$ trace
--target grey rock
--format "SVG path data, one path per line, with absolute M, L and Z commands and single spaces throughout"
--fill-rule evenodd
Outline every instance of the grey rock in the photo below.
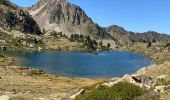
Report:
M 84 91 L 86 90 L 82 89 L 76 93 L 69 98 L 74 99 L 75 99 L 75 97 L 83 93 L 84 93 Z
M 110 34 L 109 34 L 103 29 L 98 25 L 92 21 L 80 7 L 70 3 L 66 0 L 40 0 L 37 4 L 32 7 L 28 9 L 29 12 L 37 22 L 42 30 L 51 31 L 61 32 L 68 36 L 69 36 L 72 34 L 77 34 L 90 35 L 96 38 L 111 38 Z

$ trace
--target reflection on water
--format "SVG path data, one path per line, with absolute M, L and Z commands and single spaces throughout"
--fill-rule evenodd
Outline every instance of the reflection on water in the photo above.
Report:
M 102 52 L 97 55 L 89 54 L 91 53 L 81 52 L 34 52 L 14 51 L 7 51 L 3 52 L 0 52 L 6 55 L 13 56 L 18 58 L 17 64 L 19 65 L 31 67 L 38 68 L 42 69 L 47 72 L 59 75 L 75 77 L 107 77 L 121 76 L 125 74 L 129 74 L 132 73 L 145 66 L 148 66 L 154 63 L 147 57 L 142 55 L 141 55 L 129 52 L 118 51 Z

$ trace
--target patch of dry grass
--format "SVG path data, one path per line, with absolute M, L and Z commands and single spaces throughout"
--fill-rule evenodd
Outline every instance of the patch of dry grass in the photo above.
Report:
M 46 74 L 40 73 L 42 74 L 36 74 L 39 73 L 39 70 L 35 69 L 26 68 L 15 66 L 1 66 L 0 69 L 0 78 L 1 76 L 0 83 L 0 95 L 10 95 L 8 96 L 13 97 L 17 96 L 17 98 L 22 97 L 24 96 L 26 99 L 39 98 L 53 98 L 60 99 L 64 97 L 68 97 L 76 92 L 80 87 L 89 86 L 93 84 L 95 84 L 101 81 L 101 80 L 96 79 L 78 78 L 74 78 L 64 77 Z M 37 73 L 34 75 L 29 75 L 30 71 L 31 72 Z
M 57 50 L 62 51 L 60 50 L 65 51 L 69 51 L 80 50 L 84 50 L 84 47 L 82 43 L 74 42 L 73 42 L 66 38 L 54 38 L 50 37 L 52 38 L 47 38 L 43 39 L 46 41 L 44 41 L 45 45 L 44 46 L 45 50 Z

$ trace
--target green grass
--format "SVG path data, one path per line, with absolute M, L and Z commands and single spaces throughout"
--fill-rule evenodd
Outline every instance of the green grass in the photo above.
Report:
M 27 38 L 21 38 L 19 37 L 15 38 L 11 35 L 4 32 L 0 32 L 0 40 L 4 40 L 5 42 L 5 43 L 1 45 L 5 46 L 8 50 L 14 50 L 12 49 L 19 50 L 26 50 L 31 47 L 27 46 L 29 45 L 24 45 L 23 42 L 26 42 L 28 44 L 32 44 L 35 46 L 31 49 L 35 49 L 42 46 L 43 44 L 44 43 L 40 40 L 38 41 L 34 38 L 36 37 L 32 37 L 28 35 L 28 36 L 25 37 Z
M 16 96 L 15 96 L 15 97 L 10 98 L 10 100 L 29 100 L 24 97 Z

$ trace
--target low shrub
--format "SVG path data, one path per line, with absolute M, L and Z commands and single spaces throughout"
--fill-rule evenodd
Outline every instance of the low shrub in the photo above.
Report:
M 156 86 L 166 85 L 170 85 L 170 80 L 162 79 L 158 79 L 156 83 Z
M 27 74 L 31 76 L 37 75 L 41 75 L 45 73 L 44 71 L 39 69 L 34 69 L 36 70 L 30 70 Z
M 121 83 L 118 83 L 111 87 L 103 86 L 102 85 L 92 91 L 88 92 L 85 93 L 78 96 L 77 96 L 75 100 L 132 100 L 136 97 L 140 96 L 144 94 L 144 90 L 137 86 L 130 83 L 123 82 L 119 82 Z

